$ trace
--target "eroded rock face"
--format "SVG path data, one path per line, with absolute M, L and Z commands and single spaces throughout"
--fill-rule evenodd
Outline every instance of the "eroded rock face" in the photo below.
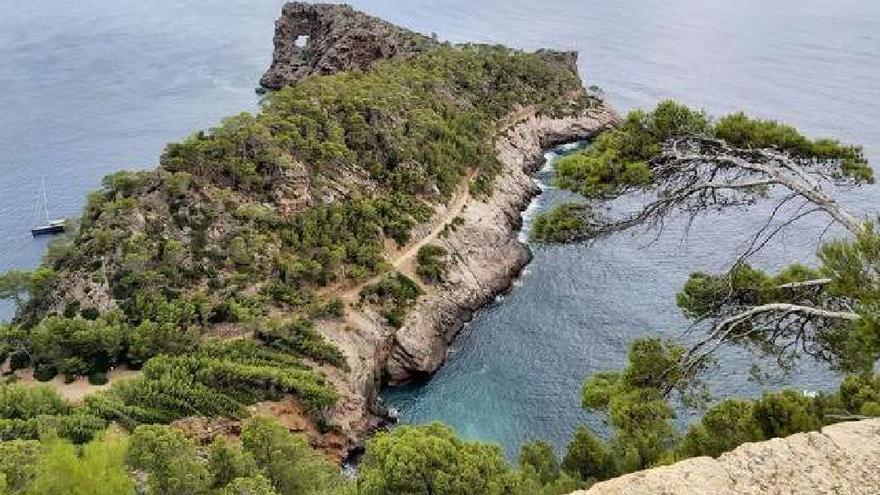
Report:
M 605 105 L 599 106 L 580 115 L 558 118 L 534 115 L 514 125 L 497 141 L 496 150 L 503 169 L 494 182 L 492 196 L 484 201 L 472 197 L 460 216 L 464 223 L 444 239 L 438 239 L 433 243 L 445 248 L 450 254 L 450 263 L 445 283 L 430 290 L 416 305 L 395 337 L 395 344 L 385 369 L 392 385 L 434 373 L 446 361 L 446 350 L 463 325 L 476 310 L 490 302 L 494 297 L 508 288 L 531 258 L 529 249 L 517 239 L 521 223 L 521 212 L 540 191 L 530 175 L 543 163 L 543 150 L 558 144 L 586 139 L 618 123 L 618 115 Z
M 819 432 L 803 433 L 762 442 L 745 444 L 715 459 L 704 457 L 685 460 L 672 465 L 634 473 L 596 484 L 590 490 L 578 492 L 571 495 L 752 495 L 795 494 L 880 495 L 880 418 L 856 422 L 831 425 Z
M 392 329 L 374 307 L 349 308 L 346 322 L 326 322 L 318 327 L 324 336 L 336 343 L 346 356 L 351 368 L 347 373 L 331 367 L 324 370 L 341 396 L 331 413 L 332 422 L 346 438 L 348 449 L 362 444 L 369 434 L 382 424 L 384 410 L 376 399 L 384 379 L 397 384 L 433 373 L 445 362 L 449 345 L 473 313 L 509 287 L 531 257 L 528 248 L 517 239 L 521 221 L 520 213 L 540 190 L 529 175 L 543 164 L 543 150 L 555 144 L 589 138 L 604 129 L 617 125 L 619 118 L 610 108 L 599 102 L 593 108 L 569 117 L 555 118 L 524 112 L 498 137 L 495 150 L 503 166 L 494 183 L 492 196 L 486 198 L 469 197 L 457 215 L 464 221 L 444 238 L 431 238 L 430 242 L 447 248 L 449 264 L 445 281 L 440 285 L 424 287 L 426 293 L 408 313 L 402 328 Z M 426 237 L 430 225 L 415 228 L 413 243 Z M 414 280 L 418 279 L 413 265 L 404 265 L 399 270 Z M 441 207 L 434 215 L 441 218 L 449 217 L 449 212 Z
M 329 74 L 352 69 L 366 70 L 377 60 L 419 53 L 437 43 L 432 39 L 355 10 L 346 5 L 318 4 L 292 2 L 284 5 L 281 17 L 276 21 L 273 59 L 270 67 L 261 79 L 261 86 L 271 89 L 278 89 L 295 83 L 304 77 L 315 74 Z

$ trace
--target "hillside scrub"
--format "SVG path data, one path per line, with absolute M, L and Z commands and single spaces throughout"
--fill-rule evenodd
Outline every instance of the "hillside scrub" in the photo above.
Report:
M 266 96 L 257 114 L 241 114 L 224 119 L 220 125 L 167 146 L 155 171 L 121 171 L 104 177 L 101 189 L 89 195 L 82 217 L 49 247 L 42 266 L 32 272 L 12 271 L 0 277 L 0 297 L 13 300 L 19 308 L 14 321 L 0 328 L 0 356 L 15 368 L 32 366 L 41 381 L 62 374 L 67 381 L 85 375 L 100 383 L 113 366 L 143 367 L 144 376 L 91 399 L 89 407 L 98 415 L 131 425 L 193 414 L 240 416 L 247 402 L 281 393 L 293 393 L 317 416 L 333 404 L 336 395 L 320 374 L 305 366 L 287 369 L 281 353 L 347 369 L 344 356 L 311 327 L 311 319 L 343 316 L 343 304 L 317 295 L 325 287 L 361 282 L 388 269 L 384 256 L 386 239 L 405 246 L 413 227 L 430 219 L 434 205 L 447 200 L 468 175 L 477 176 L 485 193 L 498 169 L 494 149 L 496 126 L 508 113 L 528 106 L 544 114 L 570 113 L 593 103 L 581 93 L 579 77 L 551 55 L 522 53 L 498 46 L 442 46 L 411 59 L 380 61 L 372 70 L 314 77 Z M 205 339 L 220 324 L 257 337 L 255 345 L 264 349 L 242 353 L 203 349 Z M 418 296 L 417 287 L 380 304 L 391 326 L 401 326 L 406 307 Z M 174 367 L 191 370 L 189 374 L 175 373 Z M 273 321 L 279 310 L 285 322 Z M 385 281 L 378 290 L 393 289 Z M 391 278 L 397 288 L 407 285 Z
M 448 267 L 448 260 L 446 259 L 449 253 L 445 248 L 432 244 L 428 244 L 419 249 L 417 255 L 417 265 L 416 272 L 425 283 L 437 283 L 442 282 L 446 274 Z

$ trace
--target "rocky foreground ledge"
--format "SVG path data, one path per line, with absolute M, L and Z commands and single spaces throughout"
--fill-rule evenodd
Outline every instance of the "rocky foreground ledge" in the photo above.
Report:
M 571 495 L 769 495 L 777 494 L 830 495 L 880 495 L 880 418 L 855 422 L 833 424 L 818 432 L 803 433 L 762 442 L 745 444 L 715 459 L 704 457 L 690 459 L 668 466 L 637 472 L 596 484 L 590 490 L 578 492 Z

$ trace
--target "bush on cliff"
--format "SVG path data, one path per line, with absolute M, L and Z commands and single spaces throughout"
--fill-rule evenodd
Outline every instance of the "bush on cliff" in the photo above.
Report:
M 533 242 L 556 243 L 572 242 L 585 239 L 591 236 L 588 225 L 590 210 L 587 205 L 572 202 L 562 204 L 549 211 L 543 212 L 536 216 L 528 236 Z

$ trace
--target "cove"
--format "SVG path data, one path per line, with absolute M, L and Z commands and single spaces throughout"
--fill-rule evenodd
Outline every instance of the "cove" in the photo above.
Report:
M 583 423 L 602 433 L 605 429 L 602 417 L 584 412 L 580 406 L 580 389 L 586 377 L 597 371 L 621 368 L 630 341 L 644 335 L 691 338 L 682 334 L 688 324 L 675 307 L 675 294 L 692 271 L 718 269 L 730 260 L 738 244 L 761 219 L 762 207 L 732 215 L 715 215 L 699 219 L 688 236 L 683 235 L 684 222 L 674 220 L 658 238 L 656 232 L 622 233 L 592 244 L 560 245 L 530 245 L 534 258 L 508 292 L 477 313 L 449 349 L 448 362 L 427 381 L 382 391 L 384 403 L 398 411 L 403 424 L 422 424 L 437 420 L 452 426 L 465 438 L 499 443 L 513 459 L 521 443 L 541 438 L 562 452 L 574 429 Z M 752 382 L 743 360 L 756 362 L 752 355 L 740 348 L 723 348 L 717 368 L 710 373 L 709 384 L 714 397 L 760 395 L 762 390 L 789 387 L 810 392 L 834 388 L 840 379 L 822 366 L 807 361 L 791 374 L 760 383 Z M 546 164 L 534 177 L 543 191 L 523 213 L 523 227 L 519 239 L 525 243 L 535 214 L 578 196 L 552 187 L 553 161 L 577 145 L 567 145 L 546 152 Z M 774 251 L 792 249 L 808 253 L 809 245 L 798 246 L 789 241 L 762 254 L 760 260 L 764 266 L 773 266 Z M 683 424 L 692 416 L 692 411 L 681 410 L 678 417 Z M 730 236 L 729 225 L 736 222 L 740 236 Z M 611 208 L 626 208 L 625 202 Z

